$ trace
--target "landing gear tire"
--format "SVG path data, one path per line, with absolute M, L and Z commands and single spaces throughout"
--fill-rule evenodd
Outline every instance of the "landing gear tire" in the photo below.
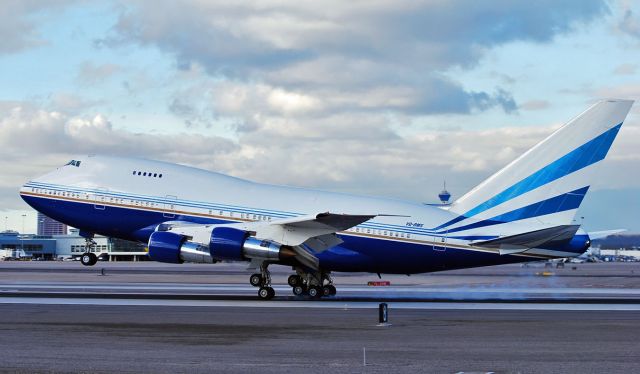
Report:
M 298 285 L 292 288 L 292 290 L 294 295 L 299 296 L 303 295 L 305 293 L 305 289 L 302 285 Z
M 97 256 L 93 253 L 84 253 L 81 257 L 81 263 L 85 266 L 92 266 L 96 264 L 97 262 Z
M 336 288 L 332 285 L 327 285 L 322 288 L 322 296 L 332 296 L 336 294 Z
M 289 285 L 289 286 L 294 287 L 299 285 L 302 284 L 302 280 L 300 276 L 298 275 L 290 275 L 287 280 Z
M 261 287 L 258 292 L 258 295 L 261 300 L 268 300 L 272 299 L 275 295 L 275 290 L 271 287 Z
M 310 286 L 308 290 L 308 293 L 310 297 L 315 298 L 320 298 L 322 295 L 322 290 L 320 287 L 316 286 Z
M 264 280 L 261 274 L 257 273 L 250 275 L 250 284 L 255 287 L 261 287 L 263 284 Z

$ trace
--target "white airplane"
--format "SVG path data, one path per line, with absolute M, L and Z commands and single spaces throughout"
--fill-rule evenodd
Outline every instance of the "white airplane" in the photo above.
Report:
M 271 299 L 274 295 L 268 268 L 271 263 L 291 266 L 296 272 L 287 279 L 295 294 L 322 297 L 336 294 L 330 272 L 361 272 L 407 274 L 577 256 L 590 246 L 589 236 L 574 221 L 574 216 L 622 125 L 633 103 L 627 100 L 603 100 L 594 105 L 449 206 L 428 206 L 421 203 L 261 184 L 190 167 L 135 158 L 91 156 L 76 159 L 45 175 L 29 181 L 20 190 L 21 196 L 30 206 L 48 216 L 80 230 L 90 247 L 94 234 L 148 243 L 148 254 L 151 259 L 167 263 L 234 261 L 247 261 L 255 271 L 249 282 L 259 288 L 259 298 Z M 83 265 L 96 264 L 96 256 L 89 251 L 82 256 Z

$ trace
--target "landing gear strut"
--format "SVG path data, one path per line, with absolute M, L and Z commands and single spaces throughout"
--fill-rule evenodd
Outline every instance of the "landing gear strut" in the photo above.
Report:
M 85 266 L 92 266 L 96 264 L 97 262 L 97 257 L 94 252 L 92 254 L 91 249 L 95 247 L 97 244 L 92 238 L 85 238 L 85 252 L 81 257 L 81 263 Z
M 332 296 L 336 294 L 336 288 L 333 284 L 333 280 L 328 272 L 308 272 L 300 268 L 293 268 L 296 270 L 296 274 L 289 276 L 288 283 L 292 288 L 293 293 L 297 296 L 306 295 L 310 296 L 312 298 L 318 298 Z
M 271 280 L 270 273 L 268 269 L 268 263 L 264 262 L 260 266 L 260 273 L 255 273 L 250 276 L 250 284 L 255 287 L 259 287 L 258 294 L 259 298 L 263 300 L 268 300 L 272 299 L 275 295 L 275 291 L 271 286 Z

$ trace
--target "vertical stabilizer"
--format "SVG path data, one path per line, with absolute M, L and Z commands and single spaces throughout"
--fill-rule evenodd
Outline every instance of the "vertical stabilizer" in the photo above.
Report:
M 493 175 L 453 203 L 450 210 L 458 214 L 457 218 L 440 226 L 443 230 L 464 231 L 485 226 L 503 223 L 514 223 L 510 225 L 500 225 L 505 234 L 512 234 L 520 231 L 518 221 L 530 227 L 532 222 L 541 228 L 554 226 L 571 224 L 575 213 L 596 175 L 595 168 L 605 157 L 621 127 L 623 122 L 633 103 L 629 100 L 601 100 L 573 119 L 511 163 Z

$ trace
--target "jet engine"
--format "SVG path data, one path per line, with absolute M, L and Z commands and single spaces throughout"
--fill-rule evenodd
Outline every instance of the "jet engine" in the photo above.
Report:
M 214 227 L 211 231 L 209 243 L 204 244 L 193 241 L 188 236 L 168 231 L 157 231 L 152 233 L 149 239 L 148 248 L 150 258 L 155 261 L 173 263 L 191 262 L 200 263 L 212 263 L 223 260 L 239 261 L 257 259 L 274 262 L 295 256 L 295 252 L 291 248 L 272 241 L 255 238 L 248 232 L 229 227 Z

